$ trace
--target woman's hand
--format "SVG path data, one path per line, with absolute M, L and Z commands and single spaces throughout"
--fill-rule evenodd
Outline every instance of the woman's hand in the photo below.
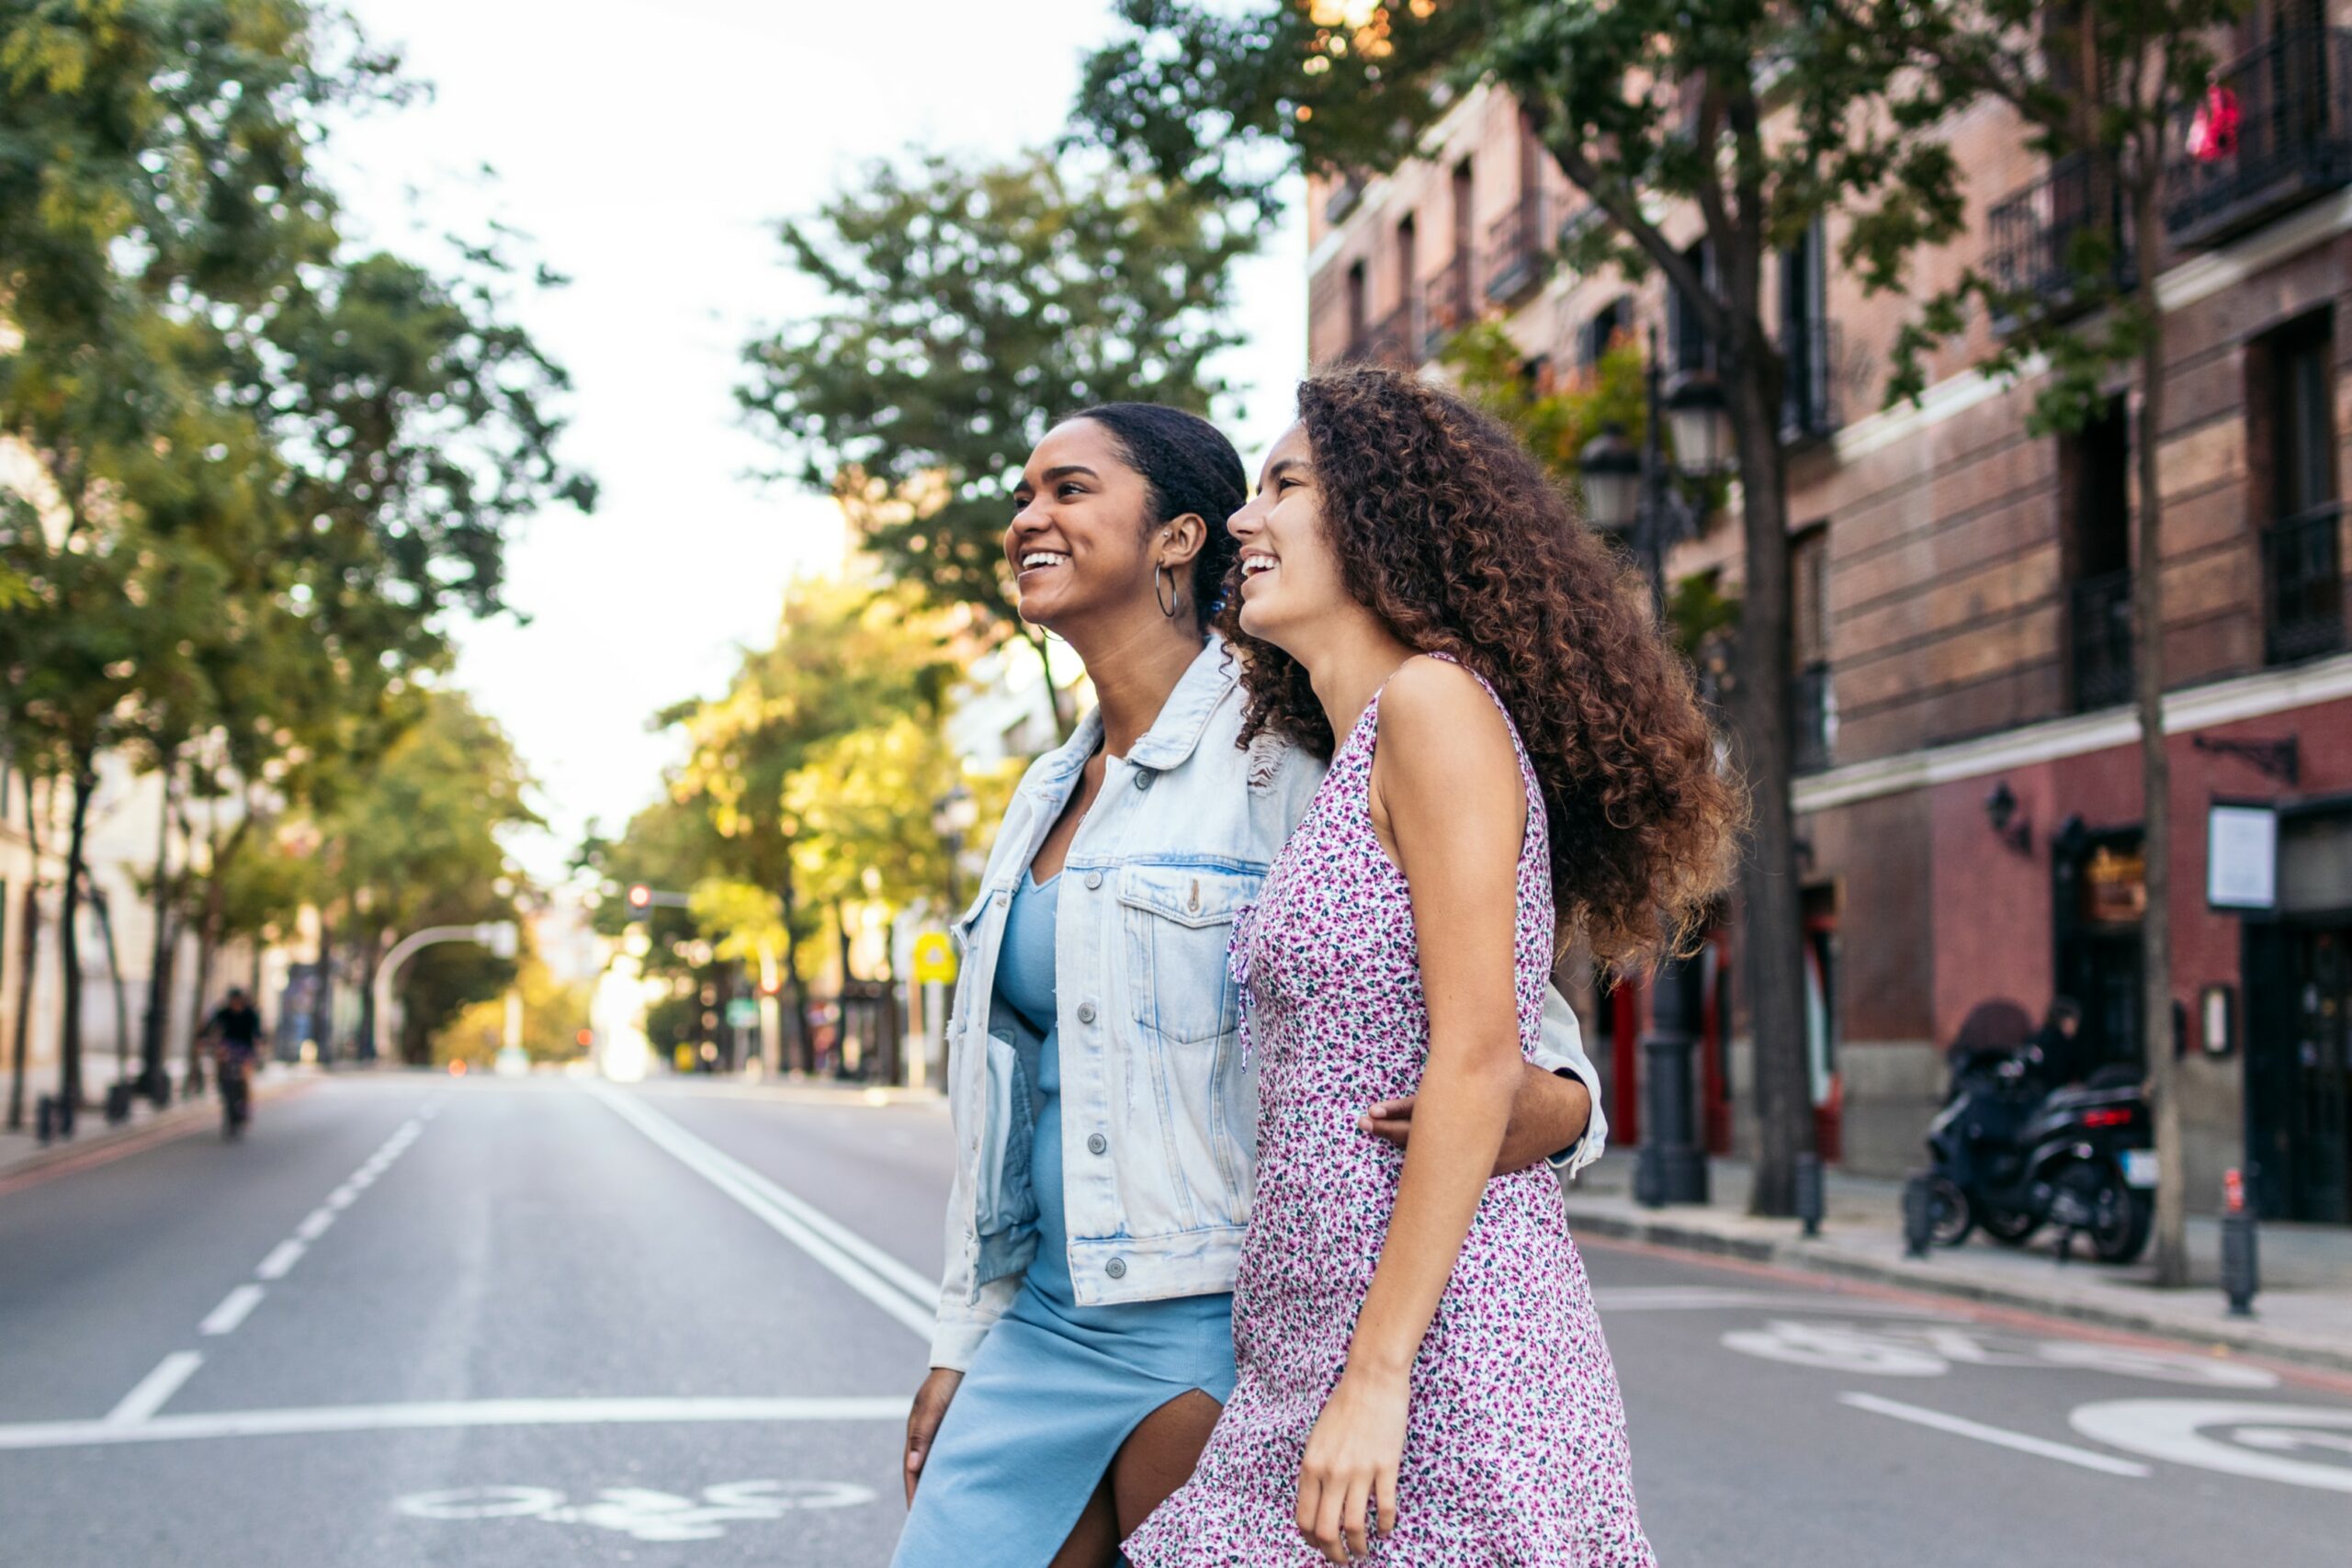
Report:
M 936 1367 L 930 1371 L 914 1398 L 908 1422 L 903 1462 L 906 1500 L 910 1508 L 920 1475 L 932 1447 L 938 1427 L 944 1416 L 964 1375 L 960 1371 Z
M 1378 1535 L 1388 1536 L 1396 1524 L 1397 1476 L 1406 1436 L 1408 1391 L 1405 1376 L 1368 1372 L 1351 1363 L 1323 1409 L 1306 1444 L 1299 1479 L 1296 1522 L 1309 1542 L 1335 1564 L 1369 1554 L 1371 1543 L 1366 1528 L 1367 1514 L 1376 1505 Z
M 1549 1073 L 1531 1063 L 1525 1065 L 1493 1173 L 1498 1178 L 1537 1164 L 1575 1145 L 1589 1127 L 1592 1106 L 1590 1090 L 1572 1075 Z M 1415 1097 L 1375 1102 L 1359 1116 L 1358 1130 L 1402 1148 L 1409 1145 Z

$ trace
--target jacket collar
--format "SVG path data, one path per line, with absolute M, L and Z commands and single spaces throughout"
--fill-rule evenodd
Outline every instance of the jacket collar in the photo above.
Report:
M 1214 714 L 1238 681 L 1238 663 L 1222 638 L 1212 636 L 1169 695 L 1152 727 L 1131 749 L 1125 760 L 1137 767 L 1163 773 L 1184 762 L 1196 749 Z M 1058 786 L 1075 776 L 1102 741 L 1102 723 L 1098 707 L 1083 716 L 1069 739 L 1048 757 L 1044 777 Z

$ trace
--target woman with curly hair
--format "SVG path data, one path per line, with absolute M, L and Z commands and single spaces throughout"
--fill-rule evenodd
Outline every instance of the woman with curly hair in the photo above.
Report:
M 1035 763 L 1009 807 L 977 896 L 956 926 L 964 960 L 949 1022 L 949 1090 L 956 1157 L 930 1371 L 910 1411 L 903 1463 L 910 1511 L 895 1561 L 905 1567 L 1094 1568 L 1190 1472 L 1235 1376 L 1228 1296 L 1250 1203 L 1256 1096 L 1238 1033 L 1227 934 L 1323 776 L 1323 761 L 1269 732 L 1244 750 L 1238 671 L 1208 625 L 1238 546 L 1222 522 L 1247 500 L 1246 473 L 1230 443 L 1196 414 L 1122 402 L 1082 411 L 1049 430 L 1022 472 L 1003 544 L 1023 619 L 1065 638 L 1084 661 L 1101 703 L 1063 746 Z M 1521 1109 L 1494 1154 L 1499 1169 L 1532 1165 L 1584 1136 L 1574 1161 L 1597 1153 L 1603 1126 L 1584 1089 L 1532 1064 L 1521 1070 Z M 1352 1119 L 1363 1142 L 1408 1137 L 1412 1113 L 1361 1096 Z M 1563 1003 L 1543 1067 L 1590 1076 Z
M 1554 1181 L 1541 1170 L 1496 1174 L 1495 1155 L 1561 939 L 1581 931 L 1600 960 L 1626 971 L 1691 933 L 1731 869 L 1742 798 L 1721 771 L 1687 671 L 1653 624 L 1633 574 L 1576 521 L 1557 491 L 1503 427 L 1446 390 L 1392 371 L 1353 368 L 1305 382 L 1296 423 L 1268 456 L 1257 497 L 1233 518 L 1241 585 L 1224 624 L 1243 657 L 1247 736 L 1275 735 L 1331 759 L 1328 776 L 1237 931 L 1232 956 L 1260 1091 L 1258 1187 L 1234 1289 L 1237 1385 L 1192 1479 L 1125 1544 L 1134 1564 L 1288 1565 L 1322 1557 L 1398 1564 L 1644 1565 L 1655 1562 L 1636 1516 L 1620 1392 Z M 1352 1109 L 1366 1096 L 1418 1095 L 1413 1142 L 1402 1151 L 1354 1136 Z

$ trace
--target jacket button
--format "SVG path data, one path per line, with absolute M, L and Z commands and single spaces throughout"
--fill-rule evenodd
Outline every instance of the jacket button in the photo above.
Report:
M 1126 1272 L 1126 1264 L 1123 1258 L 1114 1257 L 1105 1264 L 1105 1274 L 1114 1280 L 1124 1278 Z
M 1090 890 L 1096 890 L 1102 886 L 1103 878 L 1100 871 L 1091 871 L 1086 875 L 1085 886 Z
M 1097 1132 L 1088 1137 L 1086 1145 L 1090 1153 L 1098 1156 L 1105 1154 L 1108 1146 L 1107 1137 Z
M 1077 1010 L 1078 1020 L 1084 1024 L 1090 1024 L 1095 1020 L 1096 1010 L 1091 1001 L 1081 1003 Z
M 1150 769 L 1138 769 L 1135 775 L 1135 787 L 1140 791 L 1147 791 L 1151 788 L 1155 774 Z

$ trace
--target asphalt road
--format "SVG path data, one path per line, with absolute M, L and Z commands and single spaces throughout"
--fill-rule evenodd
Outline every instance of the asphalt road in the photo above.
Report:
M 246 1143 L 191 1137 L 0 1195 L 0 1562 L 27 1568 L 329 1568 L 615 1563 L 864 1565 L 886 1562 L 899 1517 L 894 1460 L 905 1398 L 921 1376 L 947 1159 L 944 1112 L 827 1093 L 708 1084 L 350 1077 L 264 1106 Z M 1628 1402 L 1641 1508 L 1663 1562 L 1851 1568 L 2069 1564 L 2339 1566 L 2352 1534 L 2352 1383 L 1912 1296 L 1595 1242 L 1586 1249 Z

